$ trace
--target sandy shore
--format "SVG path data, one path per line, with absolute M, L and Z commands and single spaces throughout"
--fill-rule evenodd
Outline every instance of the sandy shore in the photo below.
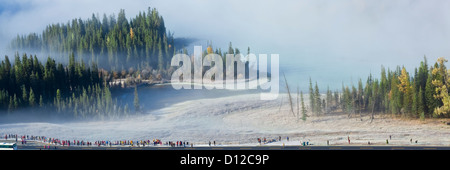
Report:
M 266 145 L 298 145 L 302 142 L 308 142 L 315 145 L 327 145 L 327 141 L 332 145 L 348 145 L 348 136 L 352 145 L 367 145 L 369 141 L 374 145 L 385 145 L 388 138 L 389 144 L 398 145 L 431 145 L 450 146 L 450 126 L 445 124 L 442 119 L 429 119 L 424 121 L 393 118 L 388 115 L 376 115 L 372 123 L 367 115 L 359 116 L 359 114 L 348 119 L 347 114 L 337 113 L 321 116 L 310 116 L 304 122 L 291 113 L 285 94 L 280 94 L 279 100 L 267 101 L 260 100 L 259 94 L 247 94 L 237 96 L 208 99 L 193 100 L 179 103 L 165 108 L 138 116 L 118 120 L 60 123 L 24 123 L 0 124 L 0 134 L 21 134 L 40 135 L 68 140 L 87 140 L 91 141 L 100 140 L 135 140 L 160 139 L 164 141 L 175 141 L 180 140 L 194 142 L 198 144 L 205 144 L 212 140 L 222 145 L 257 145 L 257 138 L 276 139 L 281 136 L 283 142 L 275 142 Z M 285 138 L 289 136 L 289 143 Z

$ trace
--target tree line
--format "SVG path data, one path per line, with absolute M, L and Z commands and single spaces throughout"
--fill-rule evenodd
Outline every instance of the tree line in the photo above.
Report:
M 115 99 L 113 100 L 110 92 L 108 79 L 103 72 L 99 70 L 95 62 L 91 63 L 89 68 L 83 61 L 76 61 L 73 53 L 70 57 L 69 63 L 65 67 L 62 63 L 58 63 L 53 59 L 49 57 L 43 65 L 36 56 L 24 54 L 20 58 L 17 52 L 13 64 L 7 55 L 0 65 L 0 109 L 4 113 L 12 114 L 17 110 L 28 108 L 35 108 L 45 110 L 53 111 L 62 116 L 71 116 L 78 118 L 98 117 L 100 118 L 118 116 L 129 112 L 128 105 L 123 106 Z
M 386 69 L 382 66 L 381 68 L 380 79 L 375 78 L 370 74 L 367 78 L 364 85 L 362 79 L 359 79 L 357 86 L 353 85 L 349 86 L 342 85 L 341 92 L 328 90 L 323 96 L 319 93 L 319 89 L 316 82 L 314 88 L 310 78 L 309 87 L 309 99 L 310 105 L 309 110 L 314 114 L 319 115 L 336 111 L 340 109 L 350 115 L 355 114 L 370 113 L 372 117 L 376 113 L 381 113 L 399 115 L 406 117 L 423 119 L 427 117 L 429 118 L 450 117 L 450 99 L 448 91 L 450 87 L 450 75 L 446 68 L 445 64 L 448 60 L 444 58 L 438 58 L 434 65 L 428 66 L 426 56 L 420 64 L 419 68 L 415 68 L 414 73 L 407 72 L 405 67 L 397 66 L 395 70 Z
M 41 34 L 33 33 L 26 35 L 19 35 L 11 41 L 10 48 L 15 51 L 20 50 L 25 50 L 32 53 L 49 54 L 56 56 L 66 56 L 73 53 L 77 59 L 82 58 L 86 61 L 99 63 L 99 67 L 118 71 L 130 68 L 149 68 L 160 71 L 164 71 L 170 67 L 170 61 L 175 51 L 173 34 L 166 32 L 163 18 L 156 9 L 148 8 L 147 12 L 141 12 L 135 17 L 128 20 L 123 9 L 118 14 L 117 19 L 114 14 L 107 16 L 104 13 L 102 19 L 97 15 L 93 14 L 91 18 L 86 20 L 78 19 L 74 19 L 65 23 L 59 23 L 48 25 Z M 62 58 L 62 61 L 67 61 L 67 58 Z

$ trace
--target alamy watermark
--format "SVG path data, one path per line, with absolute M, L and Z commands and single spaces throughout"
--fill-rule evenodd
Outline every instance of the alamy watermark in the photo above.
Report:
M 225 57 L 225 68 L 224 68 L 222 56 L 212 53 L 202 57 L 202 46 L 194 46 L 194 54 L 192 58 L 185 54 L 178 54 L 174 55 L 171 61 L 171 66 L 179 66 L 179 68 L 173 72 L 171 79 L 171 84 L 174 89 L 202 89 L 203 87 L 210 90 L 213 89 L 257 89 L 258 85 L 263 90 L 271 90 L 268 92 L 263 92 L 259 95 L 261 100 L 273 100 L 278 97 L 279 89 L 279 54 L 271 54 L 270 59 L 270 81 L 268 75 L 268 58 L 267 54 L 259 54 L 258 59 L 257 59 L 256 55 L 251 53 L 245 56 L 238 54 L 227 54 Z M 248 72 L 246 74 L 245 64 L 248 63 Z M 209 69 L 204 72 L 203 67 L 209 67 Z M 248 76 L 248 80 L 244 79 L 248 73 Z M 236 65 L 236 79 L 235 76 L 235 63 Z M 224 80 L 224 71 L 226 76 Z

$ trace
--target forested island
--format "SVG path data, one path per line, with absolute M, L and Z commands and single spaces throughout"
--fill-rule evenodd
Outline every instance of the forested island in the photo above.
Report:
M 108 17 L 105 13 L 102 19 L 97 15 L 93 14 L 91 18 L 86 20 L 78 19 L 74 19 L 65 23 L 49 24 L 41 34 L 33 33 L 26 35 L 18 35 L 11 43 L 10 48 L 13 50 L 23 50 L 35 53 L 51 54 L 52 56 L 66 58 L 66 62 L 69 54 L 73 53 L 76 58 L 99 63 L 99 67 L 114 71 L 119 71 L 131 67 L 138 68 L 138 66 L 142 68 L 149 67 L 161 70 L 169 68 L 170 59 L 175 52 L 173 35 L 166 31 L 163 18 L 156 9 L 148 8 L 147 12 L 141 12 L 135 17 L 128 20 L 123 9 L 118 13 L 117 17 L 113 14 Z
M 166 30 L 163 17 L 159 14 L 157 10 L 149 7 L 147 12 L 141 12 L 135 17 L 128 20 L 123 9 L 118 13 L 117 18 L 114 14 L 107 16 L 105 13 L 100 21 L 100 16 L 93 14 L 91 18 L 86 20 L 78 19 L 74 19 L 65 23 L 49 24 L 41 34 L 35 33 L 31 33 L 27 35 L 19 35 L 11 41 L 9 48 L 14 51 L 25 51 L 34 54 L 48 54 L 58 61 L 67 62 L 72 54 L 78 61 L 83 60 L 87 63 L 97 63 L 98 67 L 109 71 L 114 79 L 125 78 L 128 76 L 136 77 L 154 80 L 169 79 L 174 69 L 170 64 L 171 60 L 175 53 L 181 53 L 188 54 L 182 43 L 177 48 L 173 34 Z M 220 48 L 212 49 L 212 42 L 208 42 L 208 48 L 204 50 L 203 57 L 208 54 L 213 53 L 221 55 L 225 61 L 226 54 L 240 54 L 239 48 L 233 48 L 231 42 L 226 52 Z
M 9 49 L 15 51 L 13 63 L 7 55 L 2 61 L 0 68 L 0 111 L 11 114 L 18 110 L 26 108 L 40 108 L 36 110 L 48 109 L 64 117 L 84 118 L 95 117 L 100 118 L 121 116 L 140 111 L 139 100 L 135 91 L 134 107 L 130 108 L 127 104 L 118 103 L 116 99 L 112 99 L 110 88 L 121 87 L 135 87 L 144 81 L 149 83 L 156 82 L 167 82 L 175 68 L 170 66 L 172 56 L 176 53 L 189 54 L 183 46 L 177 51 L 173 34 L 166 31 L 163 18 L 156 9 L 148 8 L 147 12 L 141 12 L 135 17 L 127 20 L 124 9 L 120 11 L 117 17 L 113 14 L 108 16 L 104 14 L 102 19 L 97 15 L 93 14 L 91 18 L 86 20 L 76 19 L 67 22 L 48 25 L 41 34 L 33 33 L 26 35 L 19 35 L 11 41 Z M 212 42 L 208 42 L 208 47 L 203 53 L 203 57 L 212 52 L 224 56 L 228 54 L 240 54 L 239 49 L 233 48 L 230 41 L 228 51 L 223 51 L 219 48 L 213 50 Z M 43 62 L 38 59 L 42 57 L 35 54 L 48 55 L 47 59 Z

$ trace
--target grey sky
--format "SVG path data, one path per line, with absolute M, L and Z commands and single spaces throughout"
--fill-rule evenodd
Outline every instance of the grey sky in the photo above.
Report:
M 280 61 L 282 69 L 291 70 L 290 77 L 296 79 L 295 75 L 299 74 L 299 80 L 304 81 L 310 76 L 327 84 L 339 84 L 343 81 L 351 81 L 355 83 L 357 79 L 364 78 L 371 72 L 378 76 L 381 65 L 392 68 L 397 65 L 404 65 L 412 72 L 426 54 L 430 63 L 434 63 L 437 57 L 450 57 L 450 35 L 448 31 L 450 27 L 450 1 L 442 0 L 299 0 L 292 1 L 230 0 L 177 0 L 173 1 L 137 0 L 132 1 L 106 0 L 102 1 L 80 0 L 26 0 L 18 2 L 7 0 L 0 5 L 0 37 L 2 46 L 18 33 L 41 32 L 48 24 L 67 21 L 73 18 L 80 18 L 85 19 L 91 17 L 92 13 L 106 14 L 117 13 L 121 8 L 125 9 L 128 18 L 134 17 L 139 11 L 146 11 L 149 6 L 157 8 L 160 13 L 164 18 L 167 29 L 175 33 L 175 37 L 185 37 L 198 38 L 201 45 L 205 45 L 207 40 L 212 40 L 214 46 L 226 49 L 230 41 L 244 53 L 249 45 L 253 53 L 280 53 Z

